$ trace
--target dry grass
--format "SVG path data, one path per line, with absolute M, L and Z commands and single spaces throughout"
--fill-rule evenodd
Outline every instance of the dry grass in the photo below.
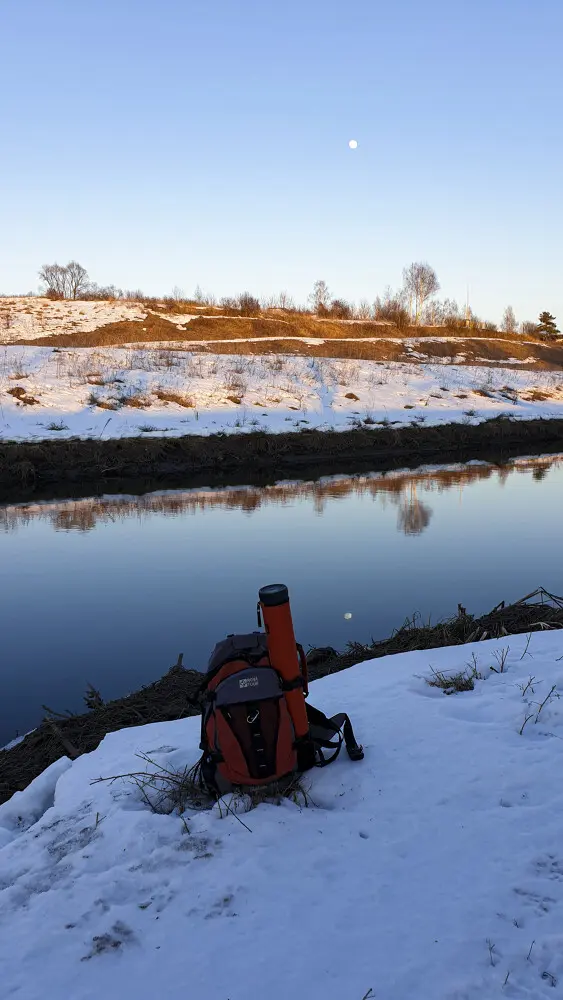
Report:
M 8 390 L 6 390 L 8 394 L 16 398 L 19 403 L 26 405 L 39 405 L 39 400 L 32 396 L 28 395 L 24 387 L 19 386 Z
M 161 389 L 156 389 L 153 394 L 161 401 L 166 402 L 173 403 L 185 408 L 191 408 L 195 407 L 195 401 L 191 396 L 177 392 Z
M 134 389 L 133 389 L 123 393 L 116 397 L 117 403 L 122 407 L 128 407 L 138 409 L 145 409 L 151 406 L 151 399 L 149 395 Z
M 298 337 L 321 338 L 327 340 L 357 338 L 423 338 L 454 336 L 461 341 L 473 340 L 495 342 L 505 341 L 522 346 L 522 339 L 515 335 L 479 330 L 456 330 L 453 334 L 443 328 L 411 327 L 399 333 L 392 325 L 374 321 L 347 322 L 336 320 L 317 319 L 308 313 L 286 314 L 281 319 L 279 315 L 263 314 L 259 316 L 217 315 L 217 310 L 211 309 L 180 326 L 151 311 L 143 320 L 126 320 L 108 324 L 88 333 L 78 331 L 66 334 L 51 335 L 29 342 L 39 346 L 104 346 L 138 342 L 192 340 L 210 340 L 282 337 Z M 451 352 L 451 343 L 434 341 L 445 352 Z M 166 308 L 168 312 L 181 311 L 178 305 L 175 310 Z M 556 346 L 551 350 L 562 350 Z
M 524 396 L 522 397 L 525 401 L 536 402 L 542 402 L 552 398 L 552 393 L 537 389 L 533 389 Z
M 178 770 L 167 768 L 142 751 L 137 756 L 143 766 L 142 770 L 95 779 L 91 784 L 125 782 L 134 786 L 145 805 L 154 813 L 168 815 L 175 813 L 181 816 L 188 810 L 200 811 L 215 806 L 221 818 L 231 815 L 240 822 L 248 831 L 252 832 L 245 822 L 239 819 L 239 814 L 249 813 L 260 804 L 268 802 L 279 805 L 285 797 L 302 807 L 314 805 L 307 787 L 301 775 L 293 774 L 265 786 L 253 787 L 240 786 L 225 794 L 221 795 L 205 785 L 201 774 L 200 763 Z M 190 834 L 189 826 L 184 818 L 185 833 Z
M 314 318 L 311 314 L 285 312 L 280 317 L 279 310 L 268 310 L 256 317 L 242 317 L 233 310 L 231 315 L 217 315 L 217 310 L 211 307 L 202 311 L 188 303 L 177 303 L 173 306 L 161 301 L 152 305 L 181 314 L 199 312 L 198 317 L 180 326 L 151 311 L 143 320 L 126 320 L 108 324 L 88 333 L 78 331 L 17 342 L 37 346 L 54 346 L 59 350 L 70 347 L 118 346 L 127 344 L 179 343 L 178 351 L 187 349 L 180 342 L 193 341 L 195 346 L 188 349 L 215 352 L 218 348 L 222 354 L 294 354 L 316 357 L 351 358 L 380 361 L 416 361 L 403 341 L 407 338 L 420 338 L 424 343 L 417 348 L 430 359 L 454 360 L 465 354 L 462 364 L 475 364 L 480 359 L 509 366 L 512 358 L 525 363 L 529 357 L 537 359 L 527 367 L 563 368 L 563 346 L 539 341 L 531 342 L 515 335 L 479 330 L 457 330 L 453 333 L 442 328 L 412 327 L 399 333 L 394 327 L 373 321 L 345 322 Z M 157 366 L 156 351 L 151 351 L 150 364 L 154 367 L 173 366 L 178 363 L 173 350 L 159 349 L 162 356 Z M 307 344 L 297 338 L 321 339 L 321 344 Z M 428 338 L 454 336 L 456 340 L 442 341 Z M 139 366 L 150 362 L 139 357 Z M 371 338 L 370 342 L 361 342 L 356 338 Z M 236 341 L 219 345 L 217 341 Z M 280 340 L 266 340 L 274 336 Z M 248 343 L 248 338 L 258 339 Z
M 474 690 L 475 681 L 484 678 L 474 665 L 469 665 L 466 669 L 453 674 L 449 674 L 431 669 L 431 676 L 425 679 L 428 686 L 440 688 L 446 695 Z

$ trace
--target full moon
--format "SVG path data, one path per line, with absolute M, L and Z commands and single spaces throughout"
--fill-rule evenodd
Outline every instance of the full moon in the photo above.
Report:
M 356 149 L 358 145 L 358 144 L 357 140 L 353 139 L 351 139 L 348 144 L 350 149 Z
M 348 612 L 344 614 L 344 618 L 348 620 L 352 618 L 352 613 Z

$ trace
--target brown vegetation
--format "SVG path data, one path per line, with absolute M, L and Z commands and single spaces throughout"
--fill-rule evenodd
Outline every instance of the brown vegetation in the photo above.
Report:
M 178 350 L 200 351 L 227 354 L 289 354 L 313 357 L 351 358 L 360 360 L 417 362 L 438 359 L 458 364 L 493 363 L 509 366 L 513 358 L 521 369 L 530 358 L 529 367 L 563 368 L 563 345 L 538 342 L 531 343 L 509 334 L 488 334 L 478 331 L 448 339 L 434 339 L 444 336 L 444 331 L 431 328 L 412 328 L 400 339 L 390 326 L 370 322 L 346 323 L 322 321 L 307 317 L 285 320 L 260 318 L 214 319 L 197 318 L 181 328 L 159 316 L 150 313 L 146 320 L 111 323 L 92 331 L 45 336 L 31 341 L 17 341 L 20 345 L 51 346 L 59 351 L 73 347 L 121 346 L 125 344 L 178 343 Z M 418 338 L 418 343 L 405 343 L 406 336 Z M 310 338 L 309 342 L 304 342 L 301 337 Z
M 127 343 L 188 340 L 192 341 L 280 337 L 304 337 L 329 340 L 365 338 L 422 338 L 451 336 L 444 327 L 412 326 L 398 332 L 391 322 L 361 321 L 348 322 L 336 319 L 319 319 L 309 314 L 286 314 L 280 318 L 278 310 L 269 310 L 258 316 L 241 316 L 240 312 L 230 316 L 200 315 L 180 326 L 151 311 L 143 320 L 126 320 L 104 325 L 93 331 L 51 335 L 28 341 L 32 345 L 65 347 L 114 346 Z M 461 328 L 454 331 L 461 339 L 507 341 L 523 347 L 527 346 L 518 335 L 503 332 Z M 29 343 L 20 339 L 19 344 Z
M 20 386 L 19 386 L 6 390 L 7 393 L 17 399 L 18 402 L 25 405 L 34 405 L 39 404 L 39 400 L 28 394 L 25 388 Z
M 193 408 L 195 404 L 193 398 L 185 394 L 167 390 L 160 389 L 155 390 L 154 394 L 160 401 L 173 403 L 185 408 Z

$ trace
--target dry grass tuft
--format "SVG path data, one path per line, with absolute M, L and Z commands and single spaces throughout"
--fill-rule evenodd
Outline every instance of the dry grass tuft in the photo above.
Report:
M 153 813 L 168 815 L 175 813 L 181 816 L 188 810 L 199 811 L 217 806 L 220 817 L 231 815 L 238 820 L 238 813 L 248 813 L 261 803 L 268 802 L 279 804 L 286 797 L 299 806 L 308 807 L 314 804 L 301 776 L 292 775 L 266 786 L 254 787 L 237 787 L 231 792 L 222 796 L 205 786 L 201 777 L 199 760 L 195 765 L 179 770 L 168 769 L 145 753 L 138 753 L 138 757 L 145 766 L 144 770 L 96 779 L 91 783 L 125 781 L 131 783 L 138 789 L 141 798 Z M 184 818 L 185 832 L 191 832 Z
M 26 405 L 39 405 L 39 400 L 32 396 L 28 395 L 24 387 L 18 386 L 8 390 L 6 393 L 17 399 L 18 403 Z
M 99 408 L 107 410 L 115 410 L 119 409 L 119 405 L 117 401 L 112 399 L 105 400 L 100 398 L 94 393 L 90 393 L 87 399 L 87 405 L 96 406 Z
M 483 675 L 478 671 L 475 665 L 470 665 L 465 670 L 452 674 L 447 674 L 443 672 L 432 669 L 431 676 L 425 680 L 429 686 L 439 688 L 447 695 L 474 690 L 475 681 L 483 679 Z
M 160 389 L 154 391 L 154 395 L 161 401 L 166 402 L 173 403 L 185 408 L 195 408 L 195 401 L 191 396 L 176 392 Z
M 149 396 L 137 390 L 133 389 L 123 393 L 116 397 L 117 402 L 120 406 L 138 409 L 145 409 L 151 407 L 151 400 Z

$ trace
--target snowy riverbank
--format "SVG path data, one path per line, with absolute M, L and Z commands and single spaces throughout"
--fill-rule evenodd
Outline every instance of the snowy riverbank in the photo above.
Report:
M 98 348 L 60 349 L 49 347 L 4 347 L 0 353 L 0 439 L 20 441 L 56 440 L 75 436 L 94 439 L 246 433 L 259 430 L 277 433 L 305 429 L 338 430 L 376 426 L 435 426 L 457 421 L 473 425 L 504 413 L 519 419 L 563 416 L 563 372 L 484 365 L 383 362 L 273 355 L 247 355 L 195 354 L 182 349 Z
M 561 795 L 557 779 L 562 752 L 563 718 L 557 694 L 563 682 L 563 641 L 558 631 L 491 642 L 409 653 L 363 664 L 313 683 L 310 700 L 325 711 L 348 710 L 367 752 L 363 763 L 351 764 L 344 755 L 334 766 L 306 777 L 315 806 L 302 810 L 293 804 L 263 805 L 243 817 L 252 832 L 216 810 L 165 816 L 153 814 L 128 782 L 91 784 L 95 779 L 139 769 L 138 752 L 147 752 L 161 765 L 179 769 L 198 758 L 198 720 L 194 718 L 110 733 L 96 751 L 73 762 L 63 759 L 0 809 L 0 955 L 5 993 L 30 1000 L 121 998 L 126 992 L 141 1000 L 190 996 L 212 1000 L 245 1000 L 256 990 L 274 1000 L 306 996 L 314 1000 L 360 1000 L 368 993 L 390 1000 L 552 996 L 563 975 L 559 910 L 563 904 L 563 858 L 560 851 Z M 472 691 L 448 697 L 423 681 L 432 669 L 456 672 L 474 659 L 482 676 Z M 508 646 L 504 673 L 496 672 Z

